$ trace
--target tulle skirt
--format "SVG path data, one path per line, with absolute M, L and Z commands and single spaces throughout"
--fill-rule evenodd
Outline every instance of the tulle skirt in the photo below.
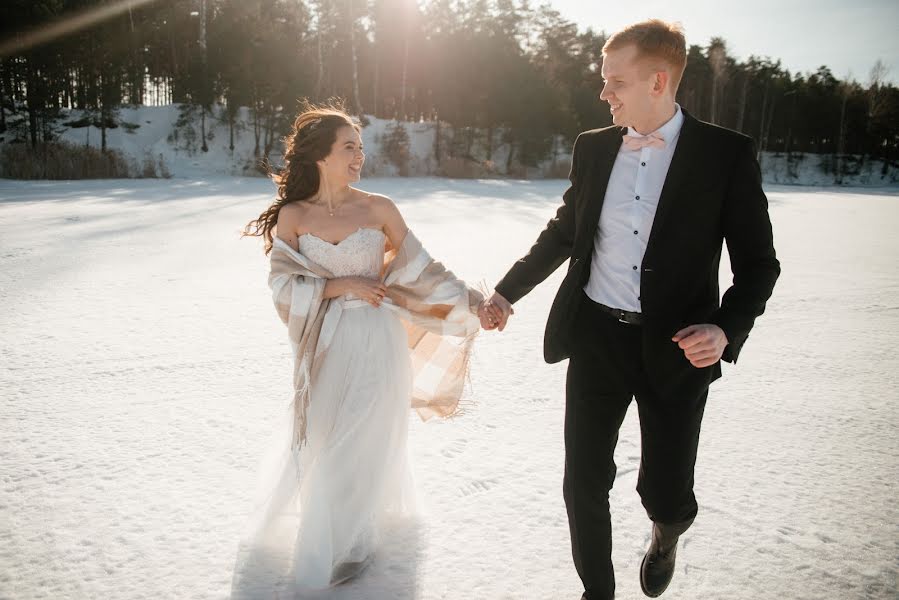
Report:
M 330 347 L 310 388 L 310 402 L 307 412 L 307 443 L 297 452 L 291 450 L 293 407 L 289 404 L 278 440 L 262 463 L 256 504 L 241 541 L 235 572 L 233 597 L 252 597 L 253 592 L 271 594 L 273 577 L 278 590 L 300 594 L 325 589 L 361 572 L 371 559 L 386 521 L 394 516 L 410 515 L 415 509 L 413 485 L 408 462 L 407 442 L 412 375 L 405 328 L 391 311 L 358 302 L 344 308 Z

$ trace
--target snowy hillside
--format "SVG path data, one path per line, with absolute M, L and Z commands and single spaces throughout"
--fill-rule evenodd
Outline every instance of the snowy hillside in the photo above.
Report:
M 227 122 L 219 117 L 207 116 L 206 124 L 208 152 L 201 151 L 201 130 L 199 112 L 184 112 L 180 104 L 158 107 L 121 108 L 118 113 L 121 126 L 106 131 L 108 148 L 119 149 L 139 166 L 149 160 L 160 167 L 157 171 L 179 178 L 195 179 L 218 175 L 259 175 L 255 157 L 256 137 L 250 113 L 246 108 L 240 109 L 234 130 L 234 150 L 230 149 L 231 132 Z M 789 157 L 781 153 L 765 153 L 761 158 L 765 182 L 795 185 L 834 185 L 833 158 L 829 155 L 795 154 Z M 431 122 L 404 123 L 409 139 L 409 161 L 402 171 L 412 176 L 443 175 L 461 178 L 466 167 L 457 166 L 448 173 L 446 160 L 439 164 L 435 157 L 436 125 Z M 382 150 L 382 142 L 394 122 L 367 116 L 369 122 L 362 133 L 367 155 L 364 176 L 394 176 L 401 170 Z M 843 185 L 879 186 L 899 183 L 899 169 L 891 167 L 884 176 L 881 161 L 867 160 L 861 163 L 859 157 L 848 157 L 850 174 L 843 178 Z M 516 178 L 565 177 L 570 159 L 570 146 L 560 136 L 556 141 L 556 159 L 547 159 L 537 167 L 524 168 L 514 164 Z M 475 142 L 470 153 L 478 162 L 468 163 L 467 170 L 480 177 L 504 173 L 508 152 L 508 146 L 496 142 L 490 161 L 486 160 L 486 150 Z M 59 126 L 60 138 L 75 144 L 101 147 L 101 131 L 93 126 L 70 127 Z M 274 165 L 280 164 L 281 142 L 275 141 L 270 159 Z M 71 111 L 65 123 L 76 123 L 83 116 L 80 111 Z M 447 130 L 443 127 L 441 155 L 446 158 Z M 260 147 L 265 146 L 260 133 Z M 212 112 L 220 115 L 221 107 Z
M 271 201 L 273 186 L 264 179 L 218 177 L 194 180 L 0 182 L 0 529 L 0 599 L 11 600 L 287 599 L 279 582 L 256 581 L 265 592 L 254 595 L 233 572 L 238 537 L 249 508 L 258 460 L 290 394 L 290 362 L 286 334 L 271 305 L 260 242 L 238 237 L 239 229 Z M 679 548 L 677 571 L 666 600 L 850 599 L 895 600 L 897 524 L 899 285 L 899 191 L 769 188 L 771 212 L 783 275 L 738 364 L 714 384 L 703 424 L 696 479 L 699 516 Z M 506 331 L 481 334 L 471 374 L 473 410 L 455 421 L 422 423 L 411 415 L 411 446 L 419 493 L 428 508 L 419 527 L 399 530 L 363 577 L 323 597 L 336 600 L 578 600 L 581 590 L 571 559 L 562 493 L 564 364 L 544 365 L 540 345 L 548 308 L 561 279 L 558 272 L 519 303 Z M 365 180 L 363 188 L 391 195 L 432 254 L 469 281 L 493 284 L 529 246 L 557 205 L 565 182 L 473 181 L 411 178 Z M 617 447 L 618 478 L 613 492 L 614 556 L 621 600 L 643 599 L 636 577 L 651 532 L 635 488 L 640 448 L 636 411 L 631 408 Z

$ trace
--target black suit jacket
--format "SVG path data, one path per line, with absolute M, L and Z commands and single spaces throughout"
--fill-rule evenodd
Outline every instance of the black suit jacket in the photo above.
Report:
M 641 301 L 644 318 L 644 341 L 686 363 L 681 350 L 669 339 L 677 330 L 689 324 L 714 323 L 722 328 L 729 341 L 722 359 L 735 362 L 757 316 L 762 314 L 781 270 L 773 245 L 773 236 L 753 140 L 743 134 L 697 120 L 683 110 L 685 119 L 660 197 L 641 269 Z M 545 332 L 544 355 L 547 362 L 554 363 L 570 357 L 573 319 L 589 276 L 595 236 L 611 170 L 627 129 L 615 126 L 581 133 L 575 141 L 569 187 L 562 197 L 564 201 L 528 253 L 514 264 L 494 289 L 514 304 L 570 258 L 568 272 L 552 305 Z M 723 240 L 728 246 L 734 281 L 719 303 L 719 262 Z M 720 376 L 720 363 L 713 366 L 715 377 Z

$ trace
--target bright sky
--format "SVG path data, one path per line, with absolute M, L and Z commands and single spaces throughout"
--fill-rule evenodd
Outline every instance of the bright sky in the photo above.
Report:
M 794 73 L 815 71 L 821 65 L 828 65 L 836 77 L 842 79 L 849 75 L 862 83 L 868 83 L 870 69 L 878 57 L 890 67 L 887 79 L 899 85 L 899 0 L 720 0 L 716 2 L 697 0 L 642 0 L 638 2 L 614 2 L 574 0 L 548 0 L 564 17 L 575 22 L 581 30 L 591 27 L 596 31 L 611 33 L 630 23 L 653 17 L 682 22 L 688 44 L 707 45 L 711 37 L 720 36 L 727 41 L 730 54 L 741 60 L 753 54 L 781 60 L 784 67 Z

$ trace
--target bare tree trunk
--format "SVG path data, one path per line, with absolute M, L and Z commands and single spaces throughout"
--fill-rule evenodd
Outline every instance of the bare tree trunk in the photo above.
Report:
M 402 74 L 401 98 L 400 113 L 401 117 L 405 120 L 405 107 L 407 92 L 407 79 L 408 57 L 409 47 L 408 30 L 405 35 Z
M 177 58 L 177 54 L 175 46 L 175 42 L 174 29 L 172 26 L 169 26 L 170 36 L 169 35 L 171 59 L 172 76 L 177 77 L 179 73 L 179 67 Z M 174 12 L 173 10 L 172 18 L 174 19 Z
M 440 146 L 441 126 L 439 116 L 434 119 L 435 123 L 435 135 L 434 148 L 435 162 L 439 167 L 441 160 Z
M 558 155 L 558 141 L 556 135 L 554 134 L 551 139 L 551 168 L 554 174 L 557 165 Z
M 769 110 L 768 105 L 770 86 L 770 82 L 766 82 L 765 84 L 760 121 L 760 128 L 757 155 L 760 171 L 762 171 L 763 160 L 763 154 L 766 148 L 767 140 L 767 129 L 766 124 L 770 122 L 769 114 L 773 111 L 773 105 Z
M 713 74 L 712 84 L 711 105 L 710 116 L 709 121 L 713 123 L 717 123 L 717 108 L 718 86 L 717 74 Z
M 738 107 L 738 113 L 736 126 L 736 130 L 742 132 L 745 116 L 746 102 L 750 78 L 748 71 L 745 75 L 741 91 L 740 99 Z
M 37 147 L 38 112 L 35 105 L 37 103 L 36 94 L 36 77 L 34 76 L 33 67 L 30 63 L 27 68 L 28 78 L 28 84 L 26 92 L 26 102 L 29 120 L 29 132 L 32 148 Z
M 106 105 L 104 97 L 104 92 L 106 84 L 102 72 L 99 74 L 100 97 L 100 109 L 99 114 L 100 118 L 101 140 L 101 152 L 106 153 L 107 147 L 106 124 Z
M 139 67 L 140 61 L 135 32 L 131 3 L 129 0 L 128 5 L 129 27 L 130 27 L 129 46 L 131 57 L 131 64 L 128 70 L 129 78 L 128 86 L 129 90 L 129 99 L 132 104 L 143 104 L 144 101 L 142 92 L 143 86 L 143 79 L 140 73 Z
M 106 127 L 104 110 L 101 110 L 101 115 L 100 119 L 101 123 L 101 152 L 106 153 L 107 149 L 107 142 Z
M 264 157 L 268 159 L 274 145 L 275 139 L 274 131 L 275 113 L 275 106 L 269 105 L 267 109 L 267 115 L 265 127 L 266 128 L 265 135 Z
M 792 128 L 793 124 L 791 118 L 790 124 L 788 128 L 787 135 L 785 151 L 787 158 L 788 165 L 791 161 L 792 135 Z
M 721 97 L 726 76 L 727 59 L 726 46 L 723 40 L 719 38 L 713 38 L 709 50 L 708 57 L 712 72 L 712 81 L 711 110 L 710 121 L 714 123 L 719 123 L 721 119 L 719 112 L 722 101 Z
M 205 105 L 201 104 L 201 135 L 202 139 L 201 150 L 204 152 L 208 152 L 208 148 L 206 140 L 205 123 L 205 116 L 206 110 Z
M 324 71 L 323 60 L 322 33 L 324 17 L 324 0 L 318 3 L 318 17 L 316 41 L 317 63 L 318 68 L 315 88 L 315 94 L 317 99 L 322 98 Z
M 712 108 L 712 117 L 711 121 L 720 125 L 724 125 L 724 111 L 725 103 L 724 92 L 728 79 L 728 75 L 722 66 L 721 70 L 715 73 L 713 81 Z
M 208 153 L 208 148 L 205 127 L 205 121 L 206 107 L 208 99 L 207 95 L 208 91 L 207 56 L 206 31 L 206 0 L 201 0 L 200 21 L 200 42 L 202 66 L 202 85 L 203 87 L 200 100 L 201 106 L 201 135 L 202 139 L 201 150 Z
M 355 30 L 355 18 L 353 12 L 352 0 L 347 0 L 347 12 L 349 23 L 351 52 L 352 68 L 353 96 L 354 110 L 357 115 L 362 115 L 363 113 L 360 97 L 358 77 L 358 69 L 357 52 Z
M 773 119 L 773 115 L 775 111 L 776 103 L 776 98 L 772 98 L 768 112 L 766 118 L 766 122 L 764 128 L 764 146 L 767 150 L 768 145 L 768 141 L 770 133 L 770 129 Z
M 227 105 L 228 118 L 229 126 L 229 149 L 232 153 L 234 149 L 234 128 L 235 114 L 233 108 L 231 99 L 226 99 Z
M 842 97 L 838 137 L 835 179 L 835 184 L 842 184 L 843 168 L 844 164 L 845 142 L 845 117 L 847 101 L 851 91 L 851 85 L 849 81 L 845 81 L 841 86 Z
M 376 117 L 380 115 L 379 97 L 380 75 L 380 54 L 376 49 L 375 56 L 376 56 L 375 61 L 373 79 L 373 113 Z
M 785 96 L 792 96 L 788 130 L 787 133 L 785 153 L 788 167 L 788 173 L 792 176 L 793 171 L 792 168 L 793 159 L 792 152 L 792 132 L 795 121 L 795 111 L 797 90 L 794 89 L 786 93 Z
M 768 105 L 769 90 L 770 84 L 766 82 L 764 90 L 760 121 L 759 142 L 758 147 L 759 159 L 764 149 L 764 145 L 765 141 L 764 137 L 765 131 L 766 113 Z
M 253 97 L 253 121 L 255 145 L 254 148 L 254 157 L 258 159 L 260 155 L 260 135 L 259 112 L 259 103 L 257 90 L 254 84 Z
M 6 91 L 6 61 L 2 60 L 0 63 L 0 133 L 4 133 L 7 128 L 5 112 L 5 102 L 7 94 Z
M 881 59 L 877 59 L 869 74 L 869 85 L 867 93 L 868 106 L 866 124 L 866 129 L 869 136 L 873 137 L 873 128 L 874 120 L 882 111 L 884 95 L 884 88 L 883 83 L 887 75 L 889 70 Z M 888 145 L 881 145 L 880 157 L 884 162 L 885 169 L 887 162 L 887 153 Z
M 72 81 L 73 73 L 70 69 L 66 74 L 63 85 L 64 101 L 64 106 L 70 109 L 74 108 L 74 96 L 72 88 Z M 1 81 L 0 85 L 2 85 Z

